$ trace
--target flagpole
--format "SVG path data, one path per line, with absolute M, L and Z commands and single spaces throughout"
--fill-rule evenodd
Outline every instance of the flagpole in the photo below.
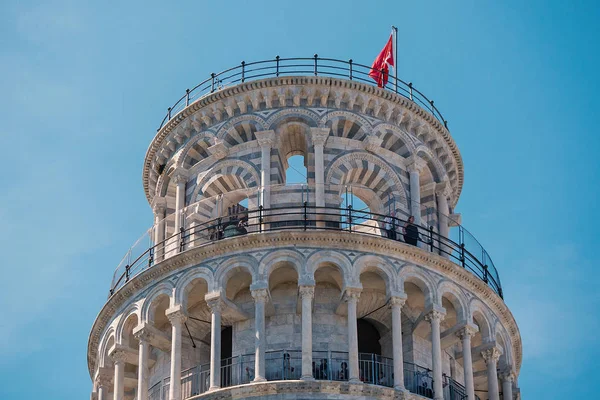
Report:
M 398 28 L 394 26 L 392 26 L 392 33 L 394 37 L 394 41 L 393 54 L 394 62 L 395 84 L 395 92 L 398 93 L 398 59 L 397 55 L 398 41 Z

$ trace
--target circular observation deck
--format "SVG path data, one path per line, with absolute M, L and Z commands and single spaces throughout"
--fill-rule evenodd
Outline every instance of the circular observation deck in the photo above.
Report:
M 498 273 L 486 251 L 460 224 L 460 215 L 453 212 L 463 184 L 462 160 L 440 113 L 425 96 L 400 80 L 380 89 L 368 83 L 368 66 L 316 57 L 305 59 L 279 59 L 243 65 L 212 76 L 186 95 L 170 110 L 146 154 L 143 176 L 145 193 L 154 211 L 154 225 L 132 247 L 114 272 L 109 298 L 93 325 L 88 346 L 88 365 L 98 400 L 114 395 L 124 399 L 255 398 L 341 398 L 376 398 L 497 399 L 501 392 L 506 400 L 518 392 L 517 378 L 522 359 L 519 329 L 504 302 Z M 288 177 L 291 156 L 304 158 L 305 183 L 289 184 Z

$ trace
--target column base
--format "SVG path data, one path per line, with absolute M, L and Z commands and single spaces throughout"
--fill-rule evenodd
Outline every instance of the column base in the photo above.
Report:
M 315 381 L 315 378 L 311 375 L 307 375 L 309 376 L 301 376 L 301 378 L 299 379 L 306 381 Z
M 394 390 L 402 392 L 408 392 L 408 390 L 403 386 L 396 386 L 395 385 Z
M 256 383 L 260 383 L 268 381 L 265 379 L 267 378 L 261 377 L 256 377 L 252 382 Z
M 210 386 L 208 390 L 209 392 L 221 389 L 221 387 L 219 386 Z
M 364 383 L 359 379 L 357 378 L 353 378 L 349 380 L 348 383 L 353 384 L 360 384 Z

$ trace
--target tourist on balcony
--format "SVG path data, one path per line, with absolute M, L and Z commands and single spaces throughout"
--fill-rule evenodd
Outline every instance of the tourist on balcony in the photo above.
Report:
M 385 225 L 386 235 L 388 239 L 396 240 L 397 237 L 396 232 L 396 224 L 395 213 L 393 210 L 390 215 L 386 217 L 384 221 Z
M 342 363 L 341 361 L 340 369 L 338 377 L 339 380 L 342 381 L 348 380 L 348 367 L 346 362 L 344 360 Z
M 406 223 L 403 228 L 403 233 L 404 241 L 408 244 L 415 246 L 417 246 L 418 238 L 419 237 L 418 228 L 414 223 L 414 216 L 410 215 Z

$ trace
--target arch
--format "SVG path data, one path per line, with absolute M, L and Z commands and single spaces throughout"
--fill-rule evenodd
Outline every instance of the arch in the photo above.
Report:
M 105 358 L 108 353 L 109 349 L 108 345 L 109 345 L 111 338 L 114 344 L 115 342 L 115 329 L 113 326 L 109 326 L 105 332 L 100 342 L 99 351 L 99 367 L 107 367 L 106 358 Z
M 159 296 L 164 295 L 168 296 L 170 300 L 170 306 L 173 306 L 174 304 L 172 295 L 175 287 L 170 281 L 164 281 L 156 286 L 146 295 L 141 307 L 141 323 L 147 323 L 153 320 L 153 315 L 152 304 Z
M 267 125 L 262 117 L 256 114 L 245 114 L 232 118 L 231 118 L 216 131 L 216 137 L 223 139 L 227 135 L 229 131 L 237 125 L 244 123 L 252 123 L 256 126 L 257 130 L 264 130 Z
M 265 122 L 267 129 L 275 130 L 277 126 L 283 122 L 297 121 L 306 123 L 310 127 L 317 127 L 320 118 L 317 113 L 309 109 L 292 107 L 293 108 L 285 108 L 278 111 L 271 115 Z
M 175 304 L 180 304 L 184 306 L 184 309 L 187 309 L 187 304 L 188 286 L 194 281 L 198 279 L 202 279 L 207 282 L 208 292 L 215 290 L 214 278 L 211 271 L 201 266 L 195 266 L 178 278 L 175 288 Z
M 209 131 L 205 131 L 193 136 L 182 149 L 180 156 L 177 162 L 177 167 L 189 169 L 194 166 L 204 158 L 208 158 L 211 154 L 206 150 L 210 147 L 215 144 L 215 134 Z M 192 154 L 193 151 L 198 154 Z
M 404 291 L 405 283 L 413 283 L 422 291 L 425 298 L 425 307 L 435 304 L 439 304 L 437 299 L 436 292 L 434 289 L 436 286 L 431 276 L 424 270 L 413 265 L 405 265 L 398 271 L 398 286 Z
M 512 368 L 514 361 L 513 350 L 509 335 L 504 327 L 499 320 L 497 320 L 494 327 L 494 332 L 496 332 L 496 335 L 500 337 L 503 343 L 503 348 L 504 352 L 503 355 L 505 359 L 506 364 Z
M 390 194 L 395 199 L 399 199 L 401 204 L 407 208 L 407 193 L 399 177 L 385 161 L 379 157 L 364 151 L 357 151 L 355 152 L 347 153 L 336 158 L 327 169 L 325 174 L 326 178 L 325 181 L 335 185 L 341 185 L 353 183 L 358 183 L 376 192 L 379 196 L 383 204 L 388 203 Z
M 351 121 L 358 125 L 363 131 L 372 130 L 372 125 L 368 119 L 357 113 L 351 111 L 345 110 L 336 110 L 325 113 L 319 120 L 319 126 L 326 126 L 328 121 L 338 120 L 342 119 Z M 339 136 L 334 133 L 332 132 L 334 136 Z
M 397 126 L 387 123 L 380 123 L 373 126 L 373 131 L 378 138 L 382 139 L 382 143 L 381 147 L 391 151 L 401 156 L 408 157 L 415 154 L 416 148 L 413 140 L 411 136 Z M 406 147 L 407 156 L 401 150 L 404 147 Z
M 260 180 L 259 174 L 254 166 L 247 162 L 235 159 L 228 159 L 216 163 L 204 173 L 197 183 L 191 198 L 193 202 L 197 201 L 200 194 L 213 182 L 223 176 L 230 176 L 237 177 L 237 180 L 246 188 L 257 187 Z
M 123 332 L 127 321 L 133 314 L 137 317 L 138 325 L 141 321 L 140 308 L 137 302 L 128 306 L 122 314 L 120 319 L 117 325 L 115 333 L 116 339 L 116 343 L 123 344 L 124 342 Z
M 244 270 L 250 274 L 252 278 L 252 283 L 256 283 L 258 280 L 258 262 L 255 258 L 251 256 L 240 255 L 232 257 L 220 264 L 215 272 L 215 289 L 225 289 L 228 281 L 235 272 L 240 270 Z
M 439 303 L 437 304 L 443 307 L 442 302 L 443 297 L 446 297 L 452 304 L 457 313 L 457 323 L 464 323 L 468 322 L 468 315 L 467 302 L 465 297 L 463 293 L 459 287 L 453 282 L 448 280 L 442 280 L 437 287 L 437 295 Z
M 494 337 L 490 320 L 489 313 L 485 305 L 478 299 L 474 298 L 469 304 L 469 311 L 471 319 L 479 326 L 479 331 L 481 335 L 484 342 L 487 341 L 494 340 Z
M 433 154 L 429 148 L 423 145 L 418 145 L 415 149 L 414 153 L 426 161 L 428 167 L 432 175 L 435 182 L 441 182 L 442 177 L 446 176 L 446 170 L 439 161 L 437 157 Z
M 359 257 L 354 261 L 355 281 L 359 282 L 362 274 L 366 272 L 373 272 L 379 275 L 384 281 L 386 285 L 386 295 L 389 296 L 398 291 L 403 292 L 403 290 L 399 290 L 396 278 L 397 274 L 394 268 L 391 264 L 385 262 L 383 258 L 373 255 L 364 255 Z
M 330 250 L 321 250 L 312 254 L 306 261 L 307 275 L 314 281 L 316 271 L 324 264 L 329 263 L 334 265 L 339 268 L 342 276 L 343 287 L 350 286 L 360 286 L 360 282 L 355 281 L 353 278 L 354 276 L 352 263 L 346 255 Z
M 298 274 L 298 279 L 300 279 L 306 275 L 305 266 L 306 265 L 305 258 L 300 252 L 292 249 L 282 249 L 269 253 L 260 260 L 258 268 L 258 276 L 260 281 L 268 282 L 271 274 L 280 267 L 275 264 L 285 262 L 291 264 Z
M 337 137 L 356 140 L 362 140 L 367 135 L 367 131 L 371 130 L 371 124 L 366 119 L 351 112 L 340 110 L 336 110 L 325 114 L 319 122 L 320 125 L 329 127 L 331 131 L 330 135 Z

